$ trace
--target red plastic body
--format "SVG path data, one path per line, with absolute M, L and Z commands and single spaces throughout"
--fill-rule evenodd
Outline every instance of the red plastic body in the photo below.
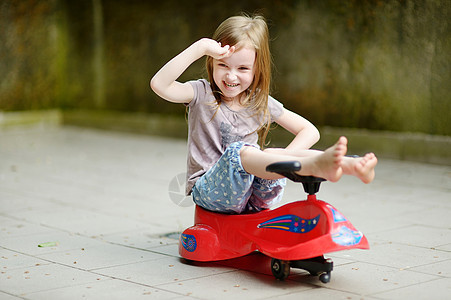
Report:
M 331 252 L 354 248 L 369 249 L 367 238 L 351 224 L 341 213 L 328 203 L 316 199 L 316 195 L 309 195 L 307 200 L 290 203 L 273 210 L 267 210 L 252 214 L 231 215 L 211 212 L 196 206 L 195 213 L 195 225 L 186 229 L 181 235 L 179 246 L 179 253 L 184 258 L 196 261 L 213 261 L 230 259 L 246 255 L 254 251 L 258 251 L 270 257 L 285 260 L 298 260 L 312 258 Z

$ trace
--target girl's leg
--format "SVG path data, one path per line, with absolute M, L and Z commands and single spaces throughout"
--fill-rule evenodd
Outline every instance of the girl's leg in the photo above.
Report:
M 374 169 L 377 164 L 378 160 L 374 153 L 368 153 L 362 157 L 344 157 L 341 165 L 343 174 L 355 176 L 359 178 L 362 182 L 366 183 L 370 183 L 374 179 L 375 175 L 375 171 Z M 265 152 L 273 154 L 296 156 L 297 157 L 308 157 L 320 155 L 324 152 L 312 149 L 296 151 L 287 149 L 279 148 L 269 148 L 264 150 Z
M 347 139 L 344 137 L 340 137 L 336 144 L 319 154 L 303 157 L 292 155 L 286 155 L 267 152 L 262 151 L 253 147 L 244 147 L 240 153 L 242 165 L 247 172 L 264 179 L 275 179 L 282 178 L 282 176 L 271 172 L 266 172 L 266 166 L 272 163 L 283 161 L 289 161 L 296 160 L 302 163 L 302 169 L 297 173 L 301 175 L 308 175 L 321 177 L 333 182 L 338 181 L 341 177 L 343 173 L 341 165 L 342 162 L 347 150 Z
M 364 156 L 355 158 L 346 157 L 343 159 L 342 168 L 344 174 L 351 175 L 358 177 L 362 182 L 366 183 L 370 183 L 374 179 L 375 175 L 375 171 L 374 169 L 378 161 L 374 153 L 369 153 Z
M 246 210 L 249 212 L 255 212 L 260 211 L 264 209 L 268 209 L 272 207 L 276 204 L 281 201 L 286 183 L 286 178 L 279 179 L 275 180 L 269 180 L 260 178 L 255 176 L 252 186 L 252 193 L 249 198 Z
M 231 144 L 217 162 L 203 175 L 197 180 L 192 190 L 193 201 L 198 205 L 208 210 L 225 213 L 241 213 L 246 210 L 248 200 L 251 196 L 253 191 L 252 187 L 255 176 L 246 172 L 241 165 L 240 153 L 245 144 L 242 142 L 237 142 Z

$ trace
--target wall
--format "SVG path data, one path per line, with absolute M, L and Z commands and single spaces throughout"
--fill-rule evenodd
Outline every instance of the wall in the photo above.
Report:
M 148 86 L 149 79 L 164 63 L 198 38 L 211 35 L 217 25 L 225 18 L 241 11 L 260 11 L 268 18 L 272 40 L 271 46 L 274 57 L 273 94 L 289 108 L 305 116 L 318 125 L 451 135 L 449 116 L 451 109 L 451 70 L 450 66 L 451 38 L 450 30 L 451 2 L 442 0 L 357 1 L 248 1 L 240 3 L 214 3 L 210 1 L 155 1 L 119 0 L 112 1 L 92 0 L 71 1 L 57 0 L 3 0 L 0 5 L 0 70 L 2 77 L 0 84 L 0 110 L 9 111 L 56 108 L 71 109 L 104 109 L 130 112 L 176 114 L 183 115 L 184 107 L 166 103 L 153 94 Z M 203 61 L 198 61 L 183 75 L 182 81 L 203 76 Z

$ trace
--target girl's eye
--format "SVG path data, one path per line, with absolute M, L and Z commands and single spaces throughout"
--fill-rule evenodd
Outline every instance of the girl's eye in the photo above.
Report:
M 247 67 L 240 67 L 240 70 L 249 70 L 249 68 Z
M 218 66 L 221 67 L 225 67 L 227 66 L 223 63 L 219 63 Z

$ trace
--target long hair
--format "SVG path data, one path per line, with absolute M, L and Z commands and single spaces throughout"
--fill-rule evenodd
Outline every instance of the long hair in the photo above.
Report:
M 271 72 L 272 60 L 269 48 L 269 32 L 265 18 L 262 16 L 252 16 L 242 15 L 231 17 L 222 22 L 216 30 L 212 38 L 223 45 L 227 45 L 234 46 L 238 49 L 245 47 L 252 47 L 256 50 L 256 55 L 254 67 L 255 71 L 253 80 L 241 105 L 250 108 L 261 118 L 260 122 L 259 135 L 260 143 L 263 148 L 271 122 L 270 115 L 268 109 L 268 98 L 270 90 Z M 215 83 L 213 77 L 213 58 L 207 55 L 206 66 L 209 81 L 218 106 L 221 105 L 221 92 L 219 88 Z

